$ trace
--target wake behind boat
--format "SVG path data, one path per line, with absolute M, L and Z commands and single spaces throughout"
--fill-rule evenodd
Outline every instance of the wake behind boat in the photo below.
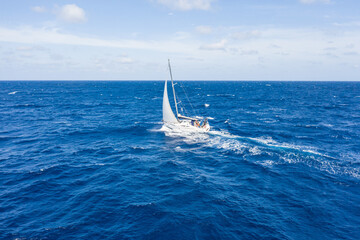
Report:
M 210 125 L 207 118 L 201 121 L 202 118 L 196 117 L 190 117 L 179 114 L 178 109 L 178 104 L 181 102 L 177 102 L 172 73 L 171 69 L 170 60 L 168 60 L 168 63 L 171 80 L 172 87 L 176 112 L 176 117 L 171 108 L 168 96 L 167 85 L 167 80 L 165 80 L 164 92 L 163 97 L 163 104 L 162 108 L 163 112 L 163 121 L 166 126 L 172 129 L 176 128 L 176 130 L 182 129 L 186 131 L 203 132 L 208 132 L 210 129 Z

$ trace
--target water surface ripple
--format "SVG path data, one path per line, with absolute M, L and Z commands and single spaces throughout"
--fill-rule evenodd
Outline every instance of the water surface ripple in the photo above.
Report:
M 251 239 L 359 239 L 360 233 L 360 83 L 342 82 L 182 82 L 198 114 L 209 117 L 213 128 L 209 134 L 175 133 L 161 125 L 163 81 L 144 82 L 35 82 L 0 82 L 0 239 Z M 186 101 L 180 89 L 179 97 Z

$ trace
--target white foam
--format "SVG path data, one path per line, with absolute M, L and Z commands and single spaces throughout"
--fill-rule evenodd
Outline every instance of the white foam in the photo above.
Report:
M 260 155 L 262 153 L 260 149 L 259 148 L 255 146 L 256 147 L 251 147 L 249 150 L 250 154 L 253 155 Z
M 248 138 L 250 139 L 257 142 L 267 145 L 271 145 L 274 146 L 276 146 L 274 145 L 278 143 L 270 137 L 261 137 L 259 138 Z
M 310 147 L 300 146 L 292 144 L 283 143 L 279 143 L 270 137 L 268 136 L 269 137 L 251 138 L 247 138 L 249 139 L 258 142 L 267 146 L 274 147 L 282 148 L 286 149 L 295 150 L 321 156 L 334 159 L 336 159 L 330 156 L 326 155 L 325 155 L 316 151 L 312 148 Z
M 158 131 L 161 131 L 165 133 L 165 135 L 169 137 L 180 138 L 185 142 L 189 144 L 200 143 L 206 142 L 208 140 L 209 136 L 206 132 L 201 131 L 201 129 L 198 130 L 195 128 L 184 127 L 180 125 L 175 126 L 177 127 L 172 127 L 169 125 L 164 124 Z
M 209 134 L 221 136 L 227 138 L 237 138 L 240 136 L 234 135 L 233 135 L 225 131 L 221 131 L 211 130 L 210 129 Z
M 164 125 L 161 125 L 163 126 L 159 129 L 155 128 L 154 129 L 150 129 L 147 131 L 154 132 L 164 132 L 168 130 L 169 128 Z
M 130 147 L 134 150 L 145 150 L 146 148 L 139 146 L 132 146 Z
M 205 107 L 209 107 L 211 105 L 209 104 L 204 104 Z
M 319 124 L 326 127 L 332 128 L 334 126 L 332 124 L 322 123 L 324 124 Z
M 216 96 L 224 97 L 229 96 L 233 97 L 236 95 L 232 94 L 216 94 Z
M 8 93 L 8 95 L 13 95 L 17 93 L 19 91 L 15 91 Z
M 283 143 L 279 143 L 269 136 L 257 138 L 245 137 L 240 136 L 229 133 L 225 131 L 221 131 L 211 130 L 209 132 L 210 135 L 215 135 L 220 136 L 224 138 L 231 139 L 238 139 L 251 140 L 253 141 L 269 147 L 274 147 L 292 150 L 294 150 L 306 153 L 311 153 L 311 154 L 334 159 L 333 157 L 320 153 L 316 151 L 312 148 L 311 147 L 299 146 L 291 144 Z M 261 150 L 256 146 L 252 146 L 254 147 L 249 148 L 249 152 L 253 155 L 261 154 Z
M 179 146 L 178 145 L 175 149 L 176 152 L 184 152 L 186 151 Z
M 259 161 L 255 162 L 263 166 L 268 167 L 272 167 L 272 166 L 277 164 L 273 161 L 271 160 L 270 160 L 267 160 L 263 161 Z
M 332 174 L 341 175 L 345 175 L 360 179 L 360 170 L 349 166 L 343 166 L 339 164 L 336 158 L 317 152 L 314 148 L 285 143 L 280 143 L 276 141 L 271 137 L 267 136 L 258 138 L 254 138 L 244 137 L 232 134 L 226 131 L 221 131 L 211 130 L 207 133 L 188 131 L 181 129 L 172 129 L 163 124 L 162 128 L 155 131 L 163 131 L 166 136 L 177 138 L 188 144 L 203 144 L 201 146 L 229 151 L 244 156 L 244 159 L 254 159 L 249 156 L 256 156 L 264 154 L 264 156 L 268 155 L 277 157 L 278 161 L 270 160 L 264 160 L 256 161 L 255 163 L 268 167 L 279 164 L 296 164 L 301 163 L 313 168 Z M 179 146 L 177 146 L 174 151 L 181 152 L 188 151 L 187 149 L 183 149 Z M 256 145 L 257 143 L 261 145 Z
M 234 139 L 225 139 L 219 136 L 217 136 L 215 137 L 210 139 L 207 144 L 208 147 L 214 147 L 218 149 L 221 149 L 234 152 L 237 154 L 243 154 L 245 149 L 246 149 L 250 148 L 244 143 L 241 143 L 241 142 Z

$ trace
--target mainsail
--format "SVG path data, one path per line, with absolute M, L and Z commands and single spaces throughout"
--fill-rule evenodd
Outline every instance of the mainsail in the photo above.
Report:
M 173 111 L 172 111 L 168 96 L 167 85 L 167 80 L 165 81 L 163 99 L 163 108 L 162 106 L 163 114 L 163 122 L 166 123 L 172 123 L 168 125 L 170 125 L 174 127 L 176 127 L 175 126 L 198 131 L 203 132 L 208 132 L 210 129 L 210 125 L 207 120 L 207 118 L 201 123 L 199 116 L 195 118 L 191 117 L 184 116 L 178 113 L 178 109 L 177 104 L 181 103 L 181 101 L 177 102 L 175 91 L 173 79 L 171 70 L 170 61 L 169 59 L 168 61 L 169 68 L 171 80 L 173 92 L 174 100 L 176 111 L 176 115 L 174 115 Z M 190 101 L 189 102 L 191 105 Z
M 163 120 L 164 122 L 173 123 L 178 123 L 178 121 L 173 112 L 170 105 L 168 97 L 167 86 L 167 81 L 166 79 L 164 89 L 163 101 L 163 105 L 162 109 L 163 111 Z

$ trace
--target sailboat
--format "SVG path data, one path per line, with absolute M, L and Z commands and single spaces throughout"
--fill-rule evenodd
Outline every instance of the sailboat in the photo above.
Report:
M 170 62 L 168 59 L 168 64 L 171 81 L 172 88 L 176 113 L 176 116 L 173 112 L 169 101 L 167 87 L 167 80 L 165 80 L 164 92 L 163 97 L 163 104 L 162 108 L 163 114 L 163 121 L 168 127 L 173 128 L 181 129 L 190 131 L 203 132 L 208 132 L 210 129 L 210 125 L 206 117 L 202 122 L 201 118 L 195 117 L 190 117 L 179 114 L 178 109 L 178 103 L 176 99 L 176 95 L 174 86 L 175 86 L 173 79 Z

